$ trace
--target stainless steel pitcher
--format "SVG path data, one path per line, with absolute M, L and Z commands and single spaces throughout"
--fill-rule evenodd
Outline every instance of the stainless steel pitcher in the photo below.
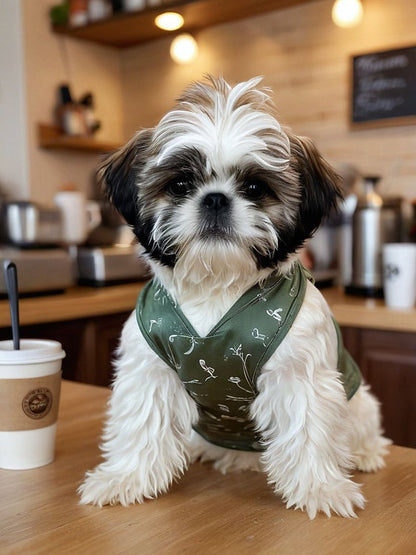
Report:
M 374 297 L 379 297 L 383 295 L 382 256 L 382 248 L 385 243 L 394 242 L 400 242 L 402 229 L 402 200 L 398 198 L 383 199 L 375 190 L 380 177 L 364 177 L 362 194 L 358 198 L 357 205 L 353 216 L 352 265 L 352 283 L 346 287 L 346 293 Z

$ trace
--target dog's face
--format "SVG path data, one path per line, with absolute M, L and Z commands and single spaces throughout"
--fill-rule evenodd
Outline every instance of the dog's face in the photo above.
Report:
M 194 84 L 180 98 L 175 108 L 166 115 L 154 129 L 140 132 L 123 148 L 107 159 L 99 171 L 112 201 L 131 226 L 150 259 L 171 269 L 182 259 L 212 260 L 217 256 L 231 264 L 249 262 L 257 269 L 276 268 L 301 246 L 335 205 L 340 194 L 337 177 L 309 140 L 293 136 L 284 131 L 273 114 L 273 107 L 268 95 L 256 87 L 261 79 L 256 78 L 231 88 L 223 79 Z

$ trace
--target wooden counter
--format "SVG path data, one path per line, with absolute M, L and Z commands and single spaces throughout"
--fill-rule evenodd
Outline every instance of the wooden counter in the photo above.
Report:
M 416 308 L 409 310 L 395 310 L 387 308 L 383 300 L 379 299 L 368 299 L 346 295 L 341 288 L 333 287 L 334 288 L 323 289 L 322 292 L 331 308 L 336 319 L 341 326 L 345 326 L 381 330 L 387 330 L 409 332 L 416 332 Z
M 147 281 L 141 281 L 127 284 L 103 287 L 74 287 L 60 294 L 21 298 L 20 303 L 20 320 L 22 325 L 28 325 L 71 320 L 124 312 L 133 310 L 138 295 Z M 10 326 L 10 318 L 7 300 L 0 300 L 0 327 Z
M 82 287 L 75 287 L 60 295 L 45 296 L 22 299 L 20 305 L 20 315 L 22 325 L 26 325 L 59 321 L 64 321 L 129 311 L 134 308 L 138 294 L 146 282 L 141 282 L 100 288 Z M 416 309 L 409 311 L 399 311 L 387 309 L 382 300 L 366 299 L 345 295 L 341 289 L 335 287 L 322 290 L 333 311 L 335 317 L 341 326 L 398 331 L 416 332 Z M 10 325 L 7 300 L 0 300 L 0 327 L 5 327 Z
M 366 508 L 358 513 L 358 519 L 328 518 L 321 513 L 311 522 L 305 513 L 286 509 L 280 499 L 274 495 L 262 473 L 245 472 L 223 475 L 213 470 L 210 465 L 194 464 L 180 482 L 174 485 L 169 493 L 157 499 L 126 508 L 119 506 L 100 508 L 79 505 L 76 491 L 85 471 L 95 466 L 99 460 L 98 440 L 103 420 L 104 409 L 109 393 L 106 389 L 63 381 L 58 430 L 56 460 L 50 465 L 37 469 L 22 471 L 0 470 L 0 490 L 1 554 L 97 553 L 114 555 L 127 553 L 144 555 L 162 554 L 277 554 L 389 553 L 402 554 L 413 553 L 416 545 L 416 450 L 392 446 L 386 468 L 374 474 L 356 473 L 354 480 L 363 484 L 362 490 L 367 500 Z

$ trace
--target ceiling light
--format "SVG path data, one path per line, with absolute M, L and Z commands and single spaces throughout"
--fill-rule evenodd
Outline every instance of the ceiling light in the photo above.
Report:
M 362 4 L 360 0 L 336 0 L 333 6 L 332 11 L 332 18 L 335 24 L 340 27 L 347 28 L 352 27 L 360 23 L 362 19 L 363 13 L 363 8 Z
M 173 31 L 178 29 L 182 27 L 184 23 L 184 19 L 179 13 L 173 12 L 165 12 L 160 14 L 156 17 L 154 21 L 156 26 L 163 30 L 169 31 Z
M 198 46 L 196 40 L 189 34 L 185 33 L 177 36 L 172 42 L 170 48 L 170 54 L 172 58 L 176 63 L 184 65 L 191 62 L 195 60 L 198 54 Z

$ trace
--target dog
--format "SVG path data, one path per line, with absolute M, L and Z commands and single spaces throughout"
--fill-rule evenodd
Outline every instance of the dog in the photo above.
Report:
M 369 472 L 382 468 L 389 441 L 382 436 L 379 404 L 355 369 L 346 379 L 339 368 L 342 338 L 326 303 L 299 262 L 297 252 L 341 199 L 339 178 L 310 140 L 295 135 L 278 122 L 270 91 L 260 86 L 261 77 L 231 86 L 222 78 L 209 77 L 190 86 L 155 128 L 138 132 L 125 146 L 104 161 L 98 172 L 110 199 L 134 231 L 155 277 L 139 297 L 138 305 L 124 325 L 115 363 L 115 376 L 101 448 L 104 461 L 87 474 L 79 490 L 82 503 L 132 505 L 165 493 L 193 461 L 211 461 L 219 471 L 254 470 L 266 472 L 268 482 L 289 508 L 302 509 L 312 520 L 318 512 L 353 517 L 365 504 L 359 485 L 350 479 L 353 469 Z M 286 299 L 275 296 L 283 287 Z M 352 378 L 352 392 L 344 383 Z

